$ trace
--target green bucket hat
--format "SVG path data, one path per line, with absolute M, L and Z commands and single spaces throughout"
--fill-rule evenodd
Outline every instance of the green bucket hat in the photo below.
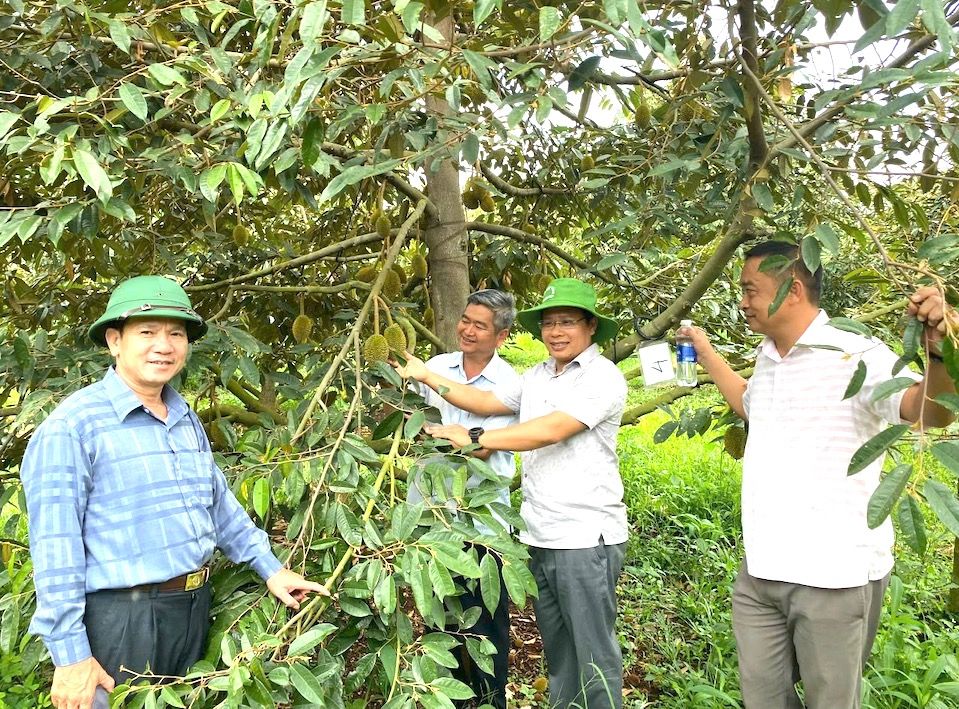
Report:
M 599 343 L 614 337 L 618 329 L 617 322 L 600 314 L 596 308 L 596 294 L 594 288 L 588 284 L 573 278 L 561 278 L 553 280 L 545 290 L 540 305 L 518 312 L 517 318 L 521 325 L 537 338 L 542 339 L 539 325 L 542 310 L 560 307 L 572 307 L 584 310 L 596 317 L 598 322 L 596 331 L 593 336 L 593 342 Z
M 171 279 L 159 276 L 150 275 L 134 277 L 119 284 L 111 294 L 106 310 L 102 316 L 88 328 L 88 334 L 93 342 L 101 346 L 106 346 L 105 333 L 108 328 L 115 327 L 128 318 L 135 317 L 173 318 L 185 321 L 188 339 L 191 343 L 204 335 L 208 328 L 202 317 L 193 310 L 189 297 L 181 286 Z

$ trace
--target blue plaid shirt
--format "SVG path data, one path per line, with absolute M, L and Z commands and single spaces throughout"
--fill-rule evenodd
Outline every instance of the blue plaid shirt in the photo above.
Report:
M 111 367 L 102 380 L 71 395 L 37 428 L 28 445 L 20 471 L 29 513 L 30 543 L 38 605 L 29 630 L 42 637 L 56 666 L 71 664 L 92 656 L 84 625 L 85 593 L 159 582 L 196 570 L 209 560 L 217 546 L 234 562 L 247 562 L 266 580 L 283 566 L 272 552 L 267 535 L 256 527 L 230 490 L 222 472 L 214 462 L 209 443 L 200 423 L 183 398 L 168 385 L 162 395 L 169 412 L 165 423 L 150 413 Z

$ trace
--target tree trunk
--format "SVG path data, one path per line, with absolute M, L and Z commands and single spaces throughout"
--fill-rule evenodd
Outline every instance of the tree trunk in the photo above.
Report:
M 435 319 L 433 330 L 449 349 L 456 349 L 456 326 L 464 308 L 470 291 L 468 264 L 468 232 L 465 225 L 465 212 L 462 200 L 457 162 L 447 157 L 429 161 L 425 167 L 428 196 L 439 212 L 438 219 L 428 219 L 424 237 L 427 245 L 431 284 L 430 297 Z M 426 98 L 427 110 L 436 115 L 441 126 L 453 110 L 442 96 L 430 94 Z M 426 19 L 443 34 L 445 47 L 452 44 L 453 25 L 450 16 L 440 20 Z M 445 131 L 440 130 L 435 140 L 445 140 Z

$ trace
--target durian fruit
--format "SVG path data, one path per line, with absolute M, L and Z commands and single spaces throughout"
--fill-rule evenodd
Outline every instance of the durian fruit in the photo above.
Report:
M 485 191 L 471 179 L 467 181 L 464 189 L 463 196 L 464 205 L 469 209 L 476 209 L 480 207 L 480 202 L 482 195 Z
M 394 262 L 391 268 L 397 275 L 399 277 L 401 284 L 405 284 L 408 278 L 406 273 L 402 266 L 395 262 Z
M 366 283 L 371 283 L 375 280 L 377 273 L 376 267 L 372 265 L 366 265 L 357 270 L 355 277 L 356 280 Z
M 385 336 L 380 334 L 374 334 L 365 340 L 363 344 L 363 354 L 365 359 L 369 364 L 378 361 L 387 361 L 390 353 L 390 346 Z
M 595 167 L 595 159 L 590 155 L 588 154 L 583 156 L 580 162 L 580 167 L 583 172 L 591 170 Z
M 539 274 L 536 278 L 536 287 L 539 292 L 544 292 L 549 285 L 552 281 L 552 279 L 549 275 L 545 274 Z
M 491 193 L 487 191 L 484 191 L 480 199 L 480 206 L 482 210 L 489 213 L 495 211 L 496 207 L 495 201 Z
M 383 335 L 387 341 L 391 352 L 401 354 L 405 352 L 407 347 L 407 340 L 403 327 L 395 322 L 387 326 L 384 331 Z
M 428 266 L 426 258 L 420 253 L 413 254 L 411 261 L 411 270 L 414 277 L 421 279 L 426 279 L 428 272 Z
M 725 450 L 734 459 L 739 460 L 743 458 L 745 450 L 747 435 L 743 427 L 736 426 L 729 426 L 724 433 L 723 440 Z
M 302 313 L 295 318 L 292 327 L 292 334 L 297 343 L 302 344 L 309 340 L 314 322 L 308 315 Z
M 392 224 L 388 216 L 381 212 L 380 214 L 374 222 L 375 230 L 380 237 L 385 238 L 389 237 L 392 229 Z
M 397 323 L 401 326 L 405 334 L 406 340 L 406 351 L 410 352 L 414 352 L 417 341 L 417 332 L 409 319 L 403 316 L 398 316 L 396 319 Z
M 243 247 L 248 244 L 250 237 L 250 233 L 248 229 L 241 224 L 237 224 L 232 231 L 232 238 L 235 244 L 239 247 Z
M 651 110 L 645 99 L 642 99 L 636 107 L 634 119 L 636 127 L 642 129 L 648 128 L 651 122 Z
M 430 306 L 424 310 L 423 314 L 423 318 L 422 323 L 428 328 L 433 329 L 435 322 L 435 314 L 433 308 Z
M 382 292 L 391 299 L 395 298 L 400 295 L 402 288 L 402 284 L 399 277 L 396 272 L 391 269 L 386 273 L 386 277 L 382 288 Z

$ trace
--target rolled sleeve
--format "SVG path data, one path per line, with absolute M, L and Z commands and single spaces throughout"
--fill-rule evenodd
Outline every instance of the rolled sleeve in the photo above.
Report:
M 33 433 L 21 466 L 21 476 L 28 510 L 30 546 L 37 600 L 37 607 L 29 629 L 41 637 L 56 666 L 72 664 L 90 657 L 91 653 L 84 622 L 86 583 L 86 566 L 81 522 L 83 518 L 91 478 L 89 460 L 77 435 L 64 420 L 50 418 Z

